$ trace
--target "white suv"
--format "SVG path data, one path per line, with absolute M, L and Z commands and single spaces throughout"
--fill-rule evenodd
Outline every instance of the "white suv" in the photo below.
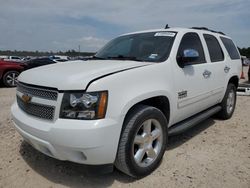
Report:
M 88 61 L 78 61 L 55 64 L 37 68 L 23 72 L 18 78 L 17 101 L 13 105 L 11 110 L 16 128 L 23 138 L 35 148 L 45 154 L 58 159 L 72 161 L 78 163 L 96 165 L 113 164 L 120 170 L 133 177 L 141 177 L 147 175 L 157 168 L 164 154 L 168 136 L 178 134 L 199 123 L 203 120 L 216 113 L 223 119 L 229 119 L 235 110 L 236 94 L 241 68 L 241 62 L 239 52 L 230 38 L 222 33 L 202 28 L 168 28 L 162 29 L 131 33 L 118 37 L 110 42 Z

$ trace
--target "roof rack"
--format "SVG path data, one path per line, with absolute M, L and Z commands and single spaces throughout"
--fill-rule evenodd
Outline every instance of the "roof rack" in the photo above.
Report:
M 164 29 L 166 29 L 170 28 L 168 24 L 167 23 Z
M 214 33 L 218 33 L 224 35 L 226 34 L 220 31 L 216 31 L 209 29 L 206 27 L 191 27 L 191 29 L 204 30 L 209 31 Z

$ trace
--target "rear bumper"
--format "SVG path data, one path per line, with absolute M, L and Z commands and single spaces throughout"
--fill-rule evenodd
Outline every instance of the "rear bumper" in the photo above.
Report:
M 113 119 L 91 120 L 86 121 L 82 120 L 74 120 L 58 119 L 53 122 L 45 121 L 28 115 L 21 110 L 19 108 L 15 102 L 11 109 L 14 123 L 17 130 L 23 138 L 35 148 L 41 152 L 47 155 L 60 160 L 66 160 L 78 163 L 94 165 L 111 164 L 115 160 L 121 127 L 117 120 Z

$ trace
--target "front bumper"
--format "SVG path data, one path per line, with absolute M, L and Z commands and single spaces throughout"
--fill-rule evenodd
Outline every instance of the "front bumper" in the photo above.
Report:
M 15 102 L 11 107 L 11 111 L 14 123 L 17 130 L 28 143 L 41 152 L 47 155 L 60 160 L 66 160 L 78 163 L 94 165 L 110 164 L 115 161 L 116 154 L 120 135 L 121 127 L 117 120 L 113 119 L 91 120 L 76 120 L 58 119 L 52 122 L 33 117 L 20 110 L 20 109 Z

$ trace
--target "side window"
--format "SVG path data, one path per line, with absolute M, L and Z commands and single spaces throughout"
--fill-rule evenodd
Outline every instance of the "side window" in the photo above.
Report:
M 240 56 L 237 49 L 231 39 L 226 38 L 224 37 L 220 37 L 226 49 L 229 54 L 230 58 L 234 60 L 235 59 L 240 59 Z
M 186 33 L 183 37 L 180 44 L 177 55 L 179 57 L 183 56 L 183 54 L 184 50 L 188 49 L 192 49 L 196 50 L 199 54 L 199 58 L 197 59 L 193 62 L 190 63 L 194 64 L 199 63 L 204 63 L 206 62 L 202 45 L 201 41 L 198 34 L 196 33 Z
M 18 57 L 14 57 L 13 55 L 12 59 L 20 60 L 20 58 Z
M 212 62 L 216 62 L 225 60 L 224 59 L 224 55 L 220 45 L 217 39 L 212 35 L 206 34 L 202 35 L 204 36 L 208 49 L 211 61 Z

